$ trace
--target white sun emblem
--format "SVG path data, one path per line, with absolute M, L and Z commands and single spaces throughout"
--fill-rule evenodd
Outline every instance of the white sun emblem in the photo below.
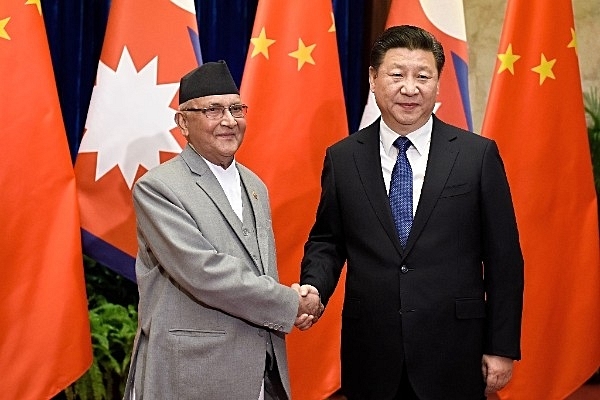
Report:
M 116 72 L 101 62 L 99 63 L 96 82 L 93 92 L 85 126 L 86 130 L 80 145 L 79 153 L 97 152 L 97 159 L 95 177 L 96 181 L 117 165 L 130 189 L 132 187 L 139 166 L 149 169 L 160 164 L 159 151 L 179 153 L 181 148 L 169 130 L 175 128 L 174 117 L 176 111 L 169 106 L 179 87 L 179 83 L 157 84 L 157 73 L 158 57 L 154 58 L 138 72 L 126 47 L 124 47 Z

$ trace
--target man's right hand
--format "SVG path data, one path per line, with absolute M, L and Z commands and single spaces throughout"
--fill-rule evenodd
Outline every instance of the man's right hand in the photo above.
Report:
M 291 287 L 298 292 L 299 298 L 300 301 L 295 325 L 299 330 L 308 330 L 312 325 L 318 321 L 325 307 L 321 303 L 318 290 L 314 287 L 310 285 L 300 285 L 296 283 Z

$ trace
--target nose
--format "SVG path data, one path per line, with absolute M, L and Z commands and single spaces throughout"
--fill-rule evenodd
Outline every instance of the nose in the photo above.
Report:
M 222 116 L 221 124 L 227 126 L 233 126 L 237 125 L 237 121 L 236 120 L 233 116 L 228 108 L 225 108 L 223 118 Z
M 416 95 L 419 91 L 419 89 L 416 83 L 412 80 L 406 80 L 402 85 L 400 90 L 401 94 L 407 95 L 409 96 Z

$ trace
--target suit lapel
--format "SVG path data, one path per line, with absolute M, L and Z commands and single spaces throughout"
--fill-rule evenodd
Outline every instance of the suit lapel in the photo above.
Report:
M 233 210 L 220 184 L 215 176 L 209 168 L 204 159 L 199 156 L 187 145 L 182 152 L 181 155 L 188 165 L 193 173 L 198 176 L 196 181 L 198 186 L 210 197 L 214 204 L 219 210 L 225 219 L 232 227 L 235 232 L 239 234 L 241 226 L 241 222 Z
M 242 183 L 242 190 L 246 191 L 254 218 L 256 228 L 256 232 L 260 258 L 262 263 L 262 267 L 266 275 L 276 276 L 277 271 L 271 264 L 270 254 L 269 250 L 270 246 L 270 234 L 271 230 L 267 224 L 268 218 L 265 214 L 260 203 L 268 199 L 263 199 L 259 196 L 260 190 L 257 186 L 258 182 L 243 165 L 237 163 Z
M 396 232 L 381 171 L 381 161 L 379 153 L 379 119 L 374 123 L 361 132 L 355 134 L 358 147 L 354 154 L 355 163 L 367 197 L 387 235 L 393 243 L 399 254 L 405 256 L 411 249 L 424 227 L 445 185 L 458 154 L 458 148 L 456 142 L 456 135 L 449 126 L 441 121 L 434 115 L 431 143 L 426 172 L 418 206 L 408 240 L 407 247 L 403 250 Z
M 427 222 L 437 202 L 449 176 L 459 151 L 456 139 L 457 137 L 449 125 L 442 122 L 434 115 L 431 142 L 424 181 L 418 205 L 407 244 L 406 252 L 408 252 L 414 244 Z
M 229 202 L 221 185 L 204 160 L 199 156 L 187 145 L 182 152 L 181 155 L 190 168 L 193 173 L 197 175 L 196 183 L 207 195 L 213 202 L 215 206 L 220 212 L 227 223 L 231 226 L 232 230 L 236 235 L 248 253 L 251 254 L 251 250 L 246 246 L 246 242 L 242 236 L 242 230 L 243 226 L 242 222 L 235 213 Z M 260 273 L 260 267 L 255 263 L 255 268 Z M 250 192 L 248 192 L 251 199 L 250 202 L 254 200 Z M 242 174 L 240 173 L 242 181 L 244 181 Z
M 361 132 L 355 134 L 358 146 L 354 154 L 355 163 L 359 176 L 367 197 L 379 221 L 387 235 L 393 243 L 398 252 L 402 255 L 403 251 L 395 229 L 388 198 L 381 170 L 380 146 L 379 131 L 379 118 L 376 121 Z

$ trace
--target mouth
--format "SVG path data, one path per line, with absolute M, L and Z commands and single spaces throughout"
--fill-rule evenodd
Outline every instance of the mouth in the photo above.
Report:
M 418 107 L 419 107 L 419 103 L 407 102 L 401 102 L 403 103 L 398 103 L 398 106 L 404 109 L 408 110 L 412 110 Z
M 236 133 L 234 132 L 225 132 L 223 133 L 219 133 L 215 134 L 216 137 L 221 138 L 229 138 L 236 137 Z

